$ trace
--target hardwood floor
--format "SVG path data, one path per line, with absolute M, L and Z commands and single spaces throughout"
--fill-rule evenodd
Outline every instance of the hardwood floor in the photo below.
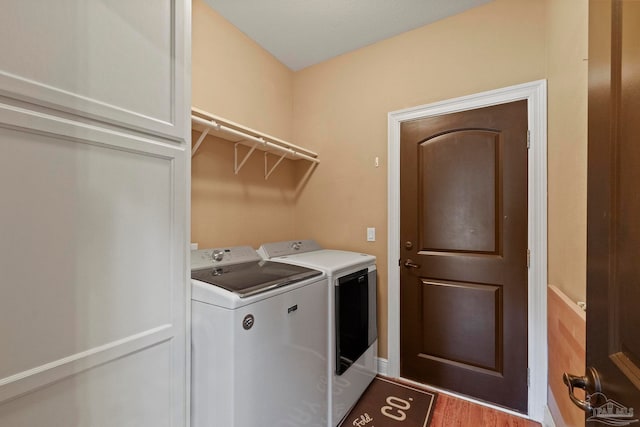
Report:
M 540 427 L 539 423 L 512 415 L 490 408 L 459 399 L 439 392 L 431 423 L 428 427 Z
M 429 427 L 541 427 L 540 423 L 518 416 L 507 413 L 465 400 L 453 396 L 421 384 L 408 380 L 388 377 L 379 375 L 383 379 L 416 388 L 437 393 L 437 399 Z

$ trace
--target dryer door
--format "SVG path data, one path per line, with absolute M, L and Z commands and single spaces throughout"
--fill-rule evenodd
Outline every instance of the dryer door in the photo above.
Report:
M 369 272 L 367 268 L 339 278 L 335 287 L 336 365 L 336 374 L 341 375 L 358 359 L 377 338 L 376 315 L 376 280 L 375 271 Z

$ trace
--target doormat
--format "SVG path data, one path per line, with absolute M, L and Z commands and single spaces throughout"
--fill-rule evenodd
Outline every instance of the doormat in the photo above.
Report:
M 393 381 L 377 375 L 365 391 L 361 398 L 339 425 L 341 427 L 425 427 L 429 425 L 438 394 Z

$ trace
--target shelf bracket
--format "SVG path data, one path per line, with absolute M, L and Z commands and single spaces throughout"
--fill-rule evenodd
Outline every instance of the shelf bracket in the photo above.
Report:
M 251 148 L 247 154 L 244 157 L 240 163 L 239 165 L 238 162 L 238 145 L 244 145 L 240 143 L 235 143 L 234 146 L 234 173 L 237 175 L 240 170 L 244 165 L 248 159 L 255 150 L 260 143 L 256 142 Z
M 288 153 L 287 152 L 283 152 L 283 153 L 276 162 L 269 170 L 268 165 L 268 152 L 264 152 L 264 159 L 265 175 L 265 179 L 266 181 L 269 177 L 278 166 L 284 159 Z
M 202 132 L 195 145 L 193 146 L 191 155 L 193 157 L 200 146 L 204 139 L 208 134 L 209 132 L 209 128 L 204 128 L 206 129 Z

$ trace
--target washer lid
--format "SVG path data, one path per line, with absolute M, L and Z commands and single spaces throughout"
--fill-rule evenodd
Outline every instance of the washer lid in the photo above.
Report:
M 192 271 L 192 279 L 220 287 L 236 294 L 242 298 L 301 281 L 313 277 L 322 275 L 321 271 L 300 266 L 268 261 L 263 260 L 204 269 Z

